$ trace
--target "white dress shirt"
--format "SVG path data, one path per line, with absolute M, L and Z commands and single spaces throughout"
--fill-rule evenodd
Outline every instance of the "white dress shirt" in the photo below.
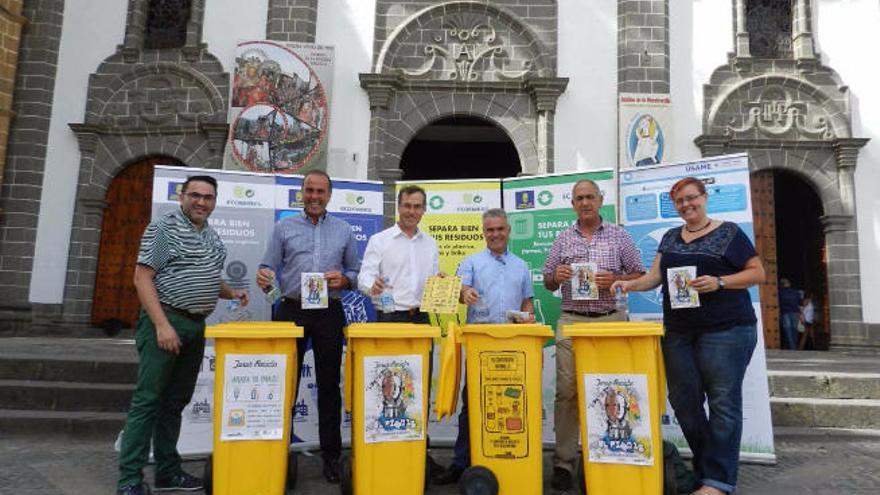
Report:
M 411 239 L 396 224 L 372 236 L 367 244 L 358 278 L 358 288 L 368 296 L 372 296 L 371 289 L 376 279 L 381 277 L 389 279 L 386 285 L 391 290 L 396 310 L 400 311 L 419 307 L 426 279 L 439 273 L 439 255 L 436 242 L 432 237 L 419 229 Z

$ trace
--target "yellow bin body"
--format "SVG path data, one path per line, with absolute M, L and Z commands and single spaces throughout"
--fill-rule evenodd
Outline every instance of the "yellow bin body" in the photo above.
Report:
M 571 337 L 575 357 L 580 421 L 581 443 L 584 448 L 584 471 L 588 493 L 628 493 L 644 495 L 659 495 L 663 493 L 663 452 L 660 419 L 665 410 L 665 378 L 660 341 L 663 331 L 662 324 L 642 322 L 604 322 L 593 324 L 586 323 L 562 326 L 562 335 Z M 649 411 L 648 423 L 641 426 L 642 431 L 650 431 L 650 439 L 641 442 L 642 453 L 651 450 L 652 464 L 642 465 L 590 461 L 591 440 L 588 435 L 590 428 L 586 404 L 594 400 L 594 407 L 607 408 L 605 401 L 615 402 L 609 410 L 613 413 L 624 409 L 623 402 L 617 403 L 615 394 L 602 395 L 599 389 L 605 386 L 595 378 L 587 391 L 585 375 L 614 376 L 636 376 L 633 382 L 640 383 L 643 379 L 648 397 L 627 396 L 627 407 L 633 407 L 638 412 Z M 607 421 L 593 426 L 593 430 L 602 429 L 611 430 L 612 426 Z M 622 382 L 623 389 L 629 388 L 626 377 Z
M 447 338 L 449 346 L 443 350 L 443 367 L 438 395 L 438 412 L 441 416 L 453 414 L 458 390 L 458 351 L 454 350 L 455 338 L 460 337 L 466 349 L 466 371 L 468 391 L 471 465 L 488 468 L 498 480 L 500 495 L 541 493 L 543 484 L 542 455 L 542 383 L 543 343 L 554 335 L 550 326 L 535 324 L 477 324 L 451 330 Z
M 346 409 L 352 413 L 352 493 L 362 495 L 384 493 L 399 495 L 424 493 L 430 374 L 432 340 L 440 336 L 439 328 L 426 325 L 402 323 L 355 323 L 346 328 L 348 343 L 345 365 L 344 393 Z M 390 408 L 396 395 L 393 389 L 402 385 L 402 395 L 406 395 L 407 378 L 421 381 L 421 414 L 402 421 L 413 421 L 416 430 L 421 430 L 421 440 L 403 440 L 367 435 L 367 425 L 372 433 L 379 429 L 376 406 L 382 404 L 382 394 L 387 393 Z M 406 366 L 401 367 L 394 363 L 414 363 L 412 356 L 420 356 L 421 376 L 408 375 Z M 388 381 L 379 381 L 385 377 L 383 369 L 389 372 Z M 395 376 L 403 380 L 396 385 L 391 381 Z
M 215 339 L 216 360 L 215 365 L 214 419 L 213 432 L 214 437 L 212 474 L 214 495 L 284 495 L 286 487 L 287 468 L 290 439 L 290 415 L 292 398 L 298 384 L 296 375 L 297 365 L 296 339 L 303 337 L 303 329 L 288 322 L 249 322 L 221 324 L 209 327 L 206 331 L 206 337 Z M 283 432 L 279 440 L 249 440 L 221 441 L 223 405 L 226 392 L 224 388 L 227 356 L 240 354 L 269 354 L 286 356 L 286 363 L 283 408 L 284 413 Z

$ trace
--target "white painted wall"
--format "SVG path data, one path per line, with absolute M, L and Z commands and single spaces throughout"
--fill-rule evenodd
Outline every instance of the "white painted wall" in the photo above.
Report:
M 367 179 L 370 113 L 368 95 L 360 86 L 358 74 L 371 72 L 374 36 L 375 0 L 319 0 L 318 5 L 316 43 L 335 46 L 335 66 L 330 111 L 328 173 L 334 177 Z
M 878 89 L 880 74 L 876 64 L 876 48 L 871 41 L 880 26 L 880 4 L 875 0 L 819 0 L 813 2 L 813 17 L 814 35 L 823 63 L 837 71 L 845 85 L 850 88 L 854 137 L 871 139 L 865 147 L 861 150 L 855 174 L 863 314 L 864 322 L 880 323 L 880 266 L 880 93 Z
M 83 122 L 89 74 L 95 71 L 102 60 L 114 52 L 117 45 L 123 42 L 127 2 L 116 0 L 72 0 L 66 2 L 61 37 L 61 41 L 47 146 L 47 151 L 29 299 L 33 303 L 57 304 L 62 302 L 66 273 L 73 213 L 80 163 L 80 153 L 76 138 L 67 124 Z
M 577 171 L 615 167 L 617 162 L 617 4 L 616 0 L 566 0 L 558 2 L 558 77 L 569 77 L 569 85 L 558 101 L 555 123 L 555 168 L 557 172 Z
M 715 69 L 726 63 L 728 53 L 733 51 L 733 25 L 731 1 L 705 0 L 669 1 L 670 45 L 670 91 L 673 108 L 672 161 L 694 160 L 701 157 L 700 150 L 693 142 L 696 137 L 702 134 L 703 97 L 703 84 L 707 83 Z
M 203 40 L 207 44 L 209 52 L 216 56 L 222 64 L 225 71 L 231 74 L 234 69 L 235 49 L 239 41 L 266 39 L 268 8 L 268 0 L 248 0 L 244 2 L 240 0 L 206 0 L 205 5 L 205 12 L 203 28 Z

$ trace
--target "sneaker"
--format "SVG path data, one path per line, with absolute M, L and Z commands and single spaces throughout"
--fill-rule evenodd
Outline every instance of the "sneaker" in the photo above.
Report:
M 141 484 L 131 485 L 132 484 L 122 486 L 117 489 L 117 495 L 149 495 L 149 489 L 146 484 L 140 483 Z
M 554 467 L 551 483 L 552 488 L 559 491 L 564 491 L 569 490 L 572 486 L 572 474 L 566 469 L 559 467 Z
M 324 459 L 323 464 L 322 473 L 325 479 L 328 483 L 335 484 L 340 483 L 340 459 Z
M 158 492 L 167 491 L 198 491 L 203 489 L 203 483 L 202 479 L 191 475 L 185 472 L 181 472 L 180 474 L 174 476 L 169 479 L 157 479 L 155 483 L 155 487 L 154 491 Z

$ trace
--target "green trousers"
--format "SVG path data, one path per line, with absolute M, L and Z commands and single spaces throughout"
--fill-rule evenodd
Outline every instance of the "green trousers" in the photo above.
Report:
M 168 319 L 177 332 L 182 345 L 178 355 L 160 349 L 157 344 L 155 325 L 142 309 L 137 325 L 136 344 L 139 355 L 139 365 L 137 383 L 125 424 L 120 449 L 118 487 L 143 482 L 143 468 L 148 462 L 151 440 L 156 464 L 155 479 L 167 479 L 181 473 L 181 460 L 176 447 L 180 432 L 182 411 L 191 399 L 203 358 L 205 343 L 204 333 L 205 324 L 174 313 L 166 312 Z

